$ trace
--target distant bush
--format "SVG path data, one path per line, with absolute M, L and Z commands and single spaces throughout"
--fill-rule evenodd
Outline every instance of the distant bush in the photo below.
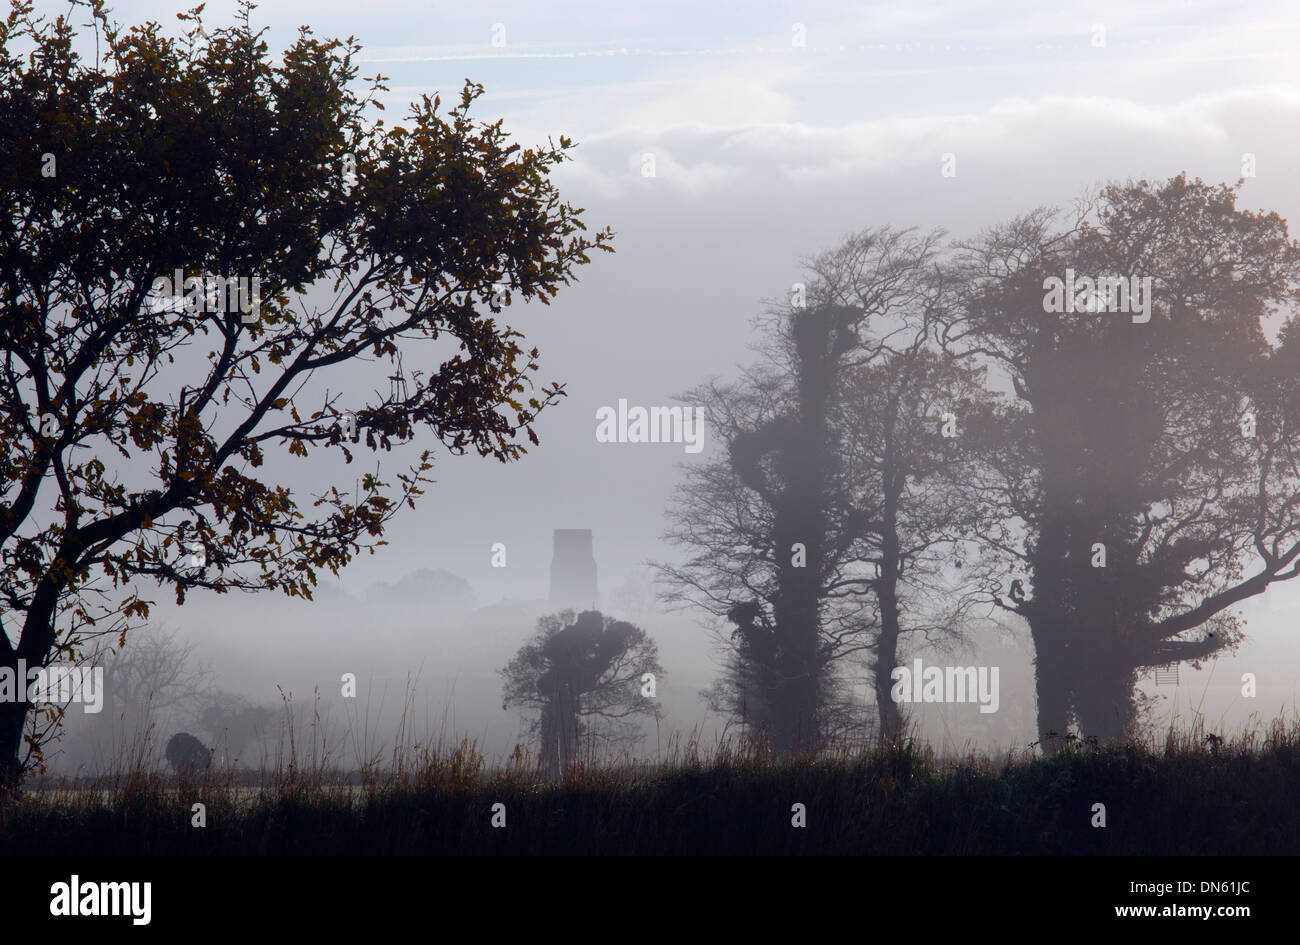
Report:
M 178 775 L 188 775 L 205 770 L 210 766 L 211 756 L 207 747 L 195 736 L 183 732 L 175 734 L 168 742 L 165 751 L 166 758 Z

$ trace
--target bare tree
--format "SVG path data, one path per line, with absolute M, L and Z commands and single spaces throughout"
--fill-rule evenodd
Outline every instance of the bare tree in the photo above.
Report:
M 704 403 L 713 434 L 727 450 L 707 464 L 688 468 L 667 537 L 693 552 L 683 565 L 660 564 L 670 602 L 695 604 L 730 623 L 726 672 L 708 695 L 714 707 L 754 724 L 755 733 L 779 753 L 815 748 L 856 727 L 846 691 L 854 670 L 871 663 L 883 735 L 893 738 L 901 731 L 901 716 L 889 696 L 900 637 L 910 629 L 935 634 L 955 633 L 968 596 L 930 592 L 927 614 L 919 606 L 948 562 L 957 560 L 961 538 L 978 528 L 978 513 L 965 505 L 963 489 L 941 486 L 959 480 L 966 454 L 944 436 L 944 406 L 961 403 L 968 419 L 985 405 L 978 374 L 932 348 L 929 329 L 948 295 L 936 257 L 939 235 L 880 227 L 854 235 L 837 249 L 812 259 L 806 297 L 772 313 L 763 363 L 731 385 L 705 384 L 686 396 Z M 905 590 L 915 611 L 909 623 L 901 617 Z
M 166 717 L 181 724 L 196 721 L 201 707 L 212 691 L 213 671 L 195 658 L 192 642 L 180 638 L 179 633 L 153 624 L 134 631 L 122 641 L 122 645 L 105 658 L 106 695 L 113 717 L 131 719 L 146 723 L 157 717 Z
M 872 650 L 871 673 L 883 740 L 896 741 L 904 731 L 904 715 L 891 696 L 894 669 L 899 665 L 903 643 L 913 638 L 946 649 L 962 645 L 987 592 L 992 558 L 979 556 L 973 540 L 997 528 L 988 504 L 968 485 L 981 460 L 973 445 L 988 422 L 992 399 L 978 375 L 952 358 L 937 354 L 921 339 L 903 351 L 883 353 L 871 364 L 854 369 L 846 380 L 843 421 L 845 450 L 850 462 L 846 480 L 859 508 L 869 510 L 869 522 L 852 554 L 873 569 L 873 576 L 860 587 L 851 582 L 834 593 L 859 596 L 868 589 L 877 605 L 878 626 Z
M 753 734 L 780 755 L 820 747 L 834 726 L 828 708 L 841 699 L 841 685 L 833 670 L 836 662 L 865 651 L 870 615 L 861 609 L 837 607 L 829 595 L 851 577 L 849 552 L 864 524 L 838 483 L 838 456 L 831 434 L 833 399 L 846 354 L 857 345 L 856 326 L 861 314 L 846 307 L 826 307 L 791 311 L 785 324 L 791 340 L 787 374 L 769 364 L 749 371 L 740 383 L 728 386 L 710 383 L 686 393 L 687 401 L 703 404 L 710 431 L 726 452 L 686 471 L 686 481 L 673 506 L 668 540 L 688 548 L 691 556 L 681 565 L 660 564 L 669 602 L 695 604 L 731 624 L 726 671 L 709 695 L 714 707 L 751 725 Z

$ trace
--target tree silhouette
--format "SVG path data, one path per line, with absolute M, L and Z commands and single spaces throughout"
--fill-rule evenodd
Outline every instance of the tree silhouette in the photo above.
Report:
M 199 716 L 202 729 L 211 739 L 218 758 L 231 765 L 243 761 L 247 767 L 248 758 L 243 754 L 249 743 L 267 734 L 269 728 L 275 720 L 277 713 L 272 708 L 252 704 L 245 698 L 233 693 L 219 692 L 209 699 Z
M 341 471 L 358 450 L 386 453 L 424 429 L 455 455 L 471 450 L 507 463 L 523 453 L 537 413 L 564 393 L 557 384 L 529 393 L 538 358 L 497 315 L 514 298 L 549 300 L 596 248 L 609 249 L 608 230 L 588 240 L 578 210 L 561 201 L 547 175 L 573 144 L 520 150 L 496 124 L 475 123 L 467 114 L 482 88 L 469 82 L 449 113 L 426 95 L 403 127 L 370 121 L 381 76 L 362 99 L 352 90 L 357 44 L 301 35 L 277 65 L 244 11 L 236 27 L 201 32 L 195 14 L 187 36 L 171 40 L 153 23 L 124 32 L 95 4 L 93 29 L 105 61 L 85 63 L 70 21 L 35 18 L 30 3 L 18 3 L 0 28 L 0 269 L 0 599 L 11 625 L 0 636 L 0 687 L 13 684 L 20 659 L 33 667 L 72 653 L 89 633 L 121 633 L 150 608 L 136 579 L 152 578 L 184 599 L 188 588 L 275 590 L 308 598 L 320 568 L 336 572 L 364 547 L 374 548 L 397 509 L 415 504 L 432 464 L 431 442 L 392 484 L 379 464 L 359 478 Z M 14 785 L 40 745 L 22 738 L 30 708 L 19 685 L 16 698 L 0 700 L 0 785 Z M 294 458 L 309 460 L 328 483 L 333 466 L 347 484 L 306 498 L 275 479 Z M 388 396 L 360 392 L 351 364 L 381 358 L 394 367 Z
M 944 635 L 959 627 L 959 612 L 937 621 L 922 618 L 920 605 L 941 548 L 976 526 L 958 487 L 945 492 L 936 480 L 960 480 L 960 452 L 942 439 L 939 405 L 958 400 L 973 410 L 983 403 L 976 375 L 931 348 L 928 325 L 947 295 L 935 262 L 938 237 L 885 227 L 863 232 L 808 263 L 815 279 L 806 286 L 806 308 L 794 304 L 776 310 L 765 362 L 732 385 L 706 384 L 686 394 L 687 400 L 704 403 L 711 432 L 727 448 L 725 456 L 688 468 L 667 537 L 692 551 L 684 565 L 659 565 L 669 584 L 668 600 L 699 605 L 730 624 L 727 672 L 709 694 L 715 707 L 752 725 L 754 733 L 780 755 L 816 747 L 859 726 L 845 693 L 858 663 L 871 661 L 883 735 L 893 739 L 901 729 L 901 717 L 889 696 L 900 637 L 913 629 Z M 915 608 L 910 623 L 901 614 L 905 593 Z
M 184 777 L 192 777 L 200 771 L 208 769 L 211 765 L 211 752 L 198 738 L 188 733 L 183 732 L 172 735 L 165 748 L 165 757 L 178 775 Z
M 904 717 L 891 695 L 904 641 L 921 636 L 929 644 L 950 648 L 965 640 L 975 619 L 972 613 L 986 596 L 992 559 L 971 553 L 976 538 L 995 533 L 1000 525 L 968 483 L 982 459 L 969 445 L 989 424 L 994 401 L 977 372 L 932 349 L 926 332 L 904 350 L 887 352 L 850 372 L 845 381 L 844 445 L 856 507 L 868 511 L 868 522 L 852 554 L 875 570 L 865 587 L 875 598 L 879 626 L 872 649 L 871 674 L 883 740 L 894 743 L 903 735 Z
M 835 709 L 842 702 L 840 681 L 833 670 L 837 662 L 863 650 L 871 615 L 837 606 L 829 595 L 846 580 L 847 554 L 861 529 L 860 512 L 846 504 L 847 492 L 836 488 L 840 457 L 833 432 L 840 373 L 860 340 L 856 332 L 863 313 L 847 306 L 816 305 L 781 312 L 775 331 L 777 352 L 768 363 L 749 370 L 739 384 L 704 384 L 684 394 L 685 401 L 704 405 L 709 431 L 726 450 L 704 464 L 692 464 L 671 510 L 668 539 L 689 549 L 690 556 L 682 565 L 658 564 L 668 583 L 667 601 L 701 606 L 726 622 L 722 639 L 729 649 L 725 672 L 708 695 L 713 707 L 750 726 L 752 734 L 778 754 L 816 749 L 843 720 Z
M 971 434 L 986 429 L 993 416 L 994 397 L 984 386 L 983 371 L 962 363 L 933 342 L 933 330 L 955 298 L 946 273 L 939 267 L 938 232 L 920 238 L 885 227 L 859 232 L 809 263 L 816 277 L 810 295 L 875 314 L 864 326 L 862 353 L 841 373 L 836 438 L 843 473 L 837 487 L 848 494 L 841 503 L 858 511 L 859 532 L 843 557 L 870 568 L 861 583 L 846 579 L 828 592 L 861 606 L 866 590 L 873 596 L 878 626 L 871 648 L 871 676 L 879 718 L 879 733 L 886 742 L 897 741 L 903 732 L 903 714 L 890 693 L 903 642 L 917 635 L 930 644 L 948 648 L 962 641 L 988 578 L 990 560 L 971 556 L 971 540 L 995 531 L 999 524 L 968 483 L 982 457 L 971 448 Z
M 183 722 L 190 722 L 197 716 L 199 707 L 211 694 L 213 671 L 208 667 L 195 661 L 193 643 L 180 638 L 176 631 L 150 626 L 134 631 L 122 647 L 106 657 L 106 698 L 108 714 L 137 725 L 157 715 Z
M 658 663 L 657 646 L 641 628 L 591 610 L 576 615 L 571 610 L 540 618 L 535 635 L 501 672 L 504 682 L 504 707 L 515 706 L 536 713 L 529 726 L 537 742 L 544 769 L 553 776 L 563 771 L 576 759 L 582 738 L 590 736 L 626 746 L 637 738 L 637 728 L 631 721 L 637 715 L 661 717 L 660 703 L 642 695 L 644 674 L 653 674 L 656 684 L 666 673 Z
M 1069 217 L 1047 209 L 1018 219 L 965 245 L 958 265 L 967 283 L 961 313 L 946 330 L 949 347 L 980 359 L 1010 381 L 1016 397 L 1005 412 L 1005 436 L 990 447 L 986 496 L 1023 525 L 1023 539 L 1010 548 L 1028 578 L 997 602 L 1028 620 L 1035 646 L 1040 739 L 1051 750 L 1074 722 L 1087 735 L 1116 739 L 1132 728 L 1137 671 L 1172 662 L 1201 660 L 1236 644 L 1241 634 L 1231 606 L 1300 571 L 1300 399 L 1295 370 L 1300 354 L 1294 321 L 1288 321 L 1275 344 L 1265 334 L 1266 323 L 1293 303 L 1300 285 L 1300 246 L 1289 239 L 1281 217 L 1237 210 L 1235 187 L 1189 182 L 1181 175 L 1160 185 L 1144 181 L 1106 187 Z M 1152 277 L 1150 321 L 1111 311 L 1048 312 L 1044 291 L 1069 269 L 1090 276 Z

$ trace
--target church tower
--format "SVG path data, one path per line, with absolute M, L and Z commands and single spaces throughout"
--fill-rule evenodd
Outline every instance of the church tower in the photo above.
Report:
M 596 565 L 593 553 L 593 534 L 591 529 L 555 529 L 553 533 L 553 557 L 551 565 L 549 603 L 558 610 L 571 608 L 578 612 L 591 609 L 599 609 L 599 601 Z

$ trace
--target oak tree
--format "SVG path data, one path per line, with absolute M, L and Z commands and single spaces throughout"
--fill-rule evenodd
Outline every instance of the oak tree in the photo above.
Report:
M 513 461 L 535 442 L 534 419 L 564 391 L 534 380 L 539 353 L 503 320 L 503 307 L 521 299 L 549 302 L 595 249 L 611 249 L 609 231 L 586 236 L 580 210 L 563 201 L 548 176 L 574 146 L 567 138 L 529 149 L 512 142 L 500 125 L 470 118 L 482 87 L 468 82 L 451 109 L 425 95 L 400 126 L 378 118 L 382 75 L 357 93 L 356 41 L 316 39 L 306 27 L 277 62 L 244 7 L 234 26 L 206 31 L 195 13 L 183 15 L 184 35 L 171 38 L 153 21 L 127 30 L 111 22 L 101 2 L 91 4 L 93 38 L 62 16 L 50 22 L 19 1 L 0 26 L 0 573 L 0 781 L 13 785 L 40 745 L 21 738 L 32 708 L 16 671 L 67 656 L 92 633 L 118 633 L 147 616 L 149 581 L 173 589 L 180 602 L 192 588 L 270 590 L 307 598 L 322 568 L 335 573 L 363 548 L 373 549 L 393 515 L 422 495 L 438 440 L 448 452 Z M 358 364 L 388 364 L 390 390 L 368 394 Z M 379 460 L 412 438 L 419 454 L 399 469 Z M 359 477 L 341 471 L 361 453 L 377 457 Z M 295 479 L 327 479 L 315 493 L 291 486 Z
M 1015 392 L 1006 410 L 1006 439 L 986 446 L 991 468 L 987 497 L 1021 525 L 1021 540 L 1009 545 L 1020 565 L 1019 594 L 1005 587 L 997 602 L 1028 621 L 1035 647 L 1040 738 L 1052 749 L 1072 724 L 1102 739 L 1119 739 L 1133 728 L 1137 674 L 1158 665 L 1202 660 L 1235 646 L 1242 636 L 1234 605 L 1300 573 L 1300 404 L 1294 367 L 1300 354 L 1293 312 L 1300 288 L 1300 248 L 1277 213 L 1252 213 L 1236 206 L 1238 188 L 1179 177 L 1163 182 L 1138 181 L 1104 187 L 1069 215 L 1050 209 L 1023 216 L 965 244 L 957 266 L 966 282 L 959 314 L 947 328 L 947 346 L 986 363 Z M 1051 295 L 1063 282 L 1079 289 L 1064 307 Z M 1105 295 L 1088 290 L 1110 279 Z

